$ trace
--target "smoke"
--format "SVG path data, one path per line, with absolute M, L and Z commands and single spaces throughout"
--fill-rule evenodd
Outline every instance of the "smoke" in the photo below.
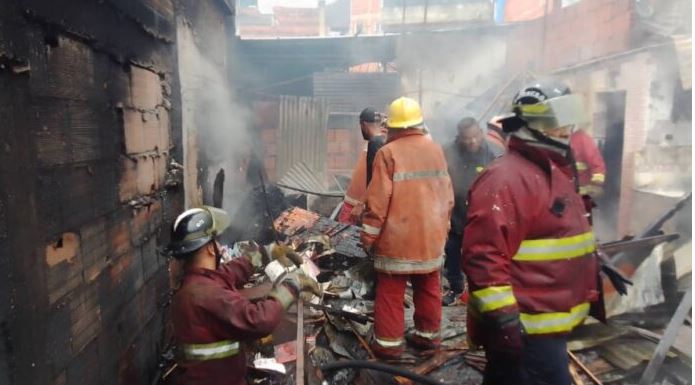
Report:
M 224 169 L 225 176 L 223 200 L 223 208 L 232 214 L 237 211 L 239 203 L 246 192 L 245 175 L 250 153 L 251 139 L 249 132 L 252 120 L 252 115 L 249 109 L 236 95 L 227 76 L 225 65 L 226 58 L 214 55 L 224 55 L 224 52 L 201 52 L 195 42 L 195 38 L 187 27 L 179 26 L 179 65 L 181 73 L 184 130 L 190 135 L 195 133 L 197 146 L 197 173 L 198 183 L 203 186 L 203 203 L 212 204 L 214 178 L 220 169 Z
M 481 30 L 473 30 L 415 34 L 405 35 L 399 40 L 396 61 L 402 76 L 403 91 L 407 96 L 421 101 L 426 123 L 436 141 L 443 143 L 453 140 L 456 134 L 456 125 L 460 119 L 470 116 L 476 118 L 482 115 L 490 100 L 485 98 L 489 89 L 504 81 L 503 71 L 506 49 L 504 37 L 485 32 Z M 482 121 L 480 125 L 485 130 L 485 125 Z

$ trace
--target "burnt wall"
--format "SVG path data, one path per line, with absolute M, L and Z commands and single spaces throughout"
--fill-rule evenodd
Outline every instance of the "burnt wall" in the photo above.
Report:
M 0 384 L 150 384 L 162 346 L 169 283 L 165 260 L 156 250 L 167 242 L 166 224 L 183 208 L 182 187 L 171 180 L 168 165 L 172 159 L 181 163 L 180 103 L 177 67 L 175 7 L 170 0 L 89 1 L 7 0 L 0 2 L 0 269 L 3 273 L 0 286 Z

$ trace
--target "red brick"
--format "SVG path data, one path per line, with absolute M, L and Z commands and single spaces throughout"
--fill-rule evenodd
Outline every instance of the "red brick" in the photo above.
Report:
M 155 160 L 149 157 L 140 158 L 136 164 L 137 170 L 137 190 L 139 194 L 147 195 L 153 192 L 156 188 L 156 178 L 155 167 L 156 165 Z
M 73 293 L 70 299 L 70 311 L 72 323 L 71 326 L 71 343 L 73 352 L 79 352 L 92 340 L 96 337 L 101 328 L 101 315 L 99 303 L 99 299 L 96 284 L 89 286 L 84 286 Z
M 339 142 L 344 141 L 350 141 L 352 137 L 350 130 L 344 129 L 338 129 L 336 130 L 335 131 L 335 141 Z
M 158 126 L 159 129 L 158 136 L 159 134 L 157 148 L 159 152 L 168 152 L 170 147 L 170 136 L 171 128 L 169 111 L 164 108 L 157 108 Z
M 47 264 L 51 267 L 56 265 L 64 261 L 72 262 L 78 253 L 80 245 L 80 240 L 78 235 L 74 233 L 63 233 L 57 241 L 53 242 L 46 246 L 45 251 L 45 256 Z
M 268 144 L 264 145 L 264 154 L 268 156 L 276 156 L 277 154 L 278 149 L 276 144 Z
M 127 252 L 132 249 L 129 228 L 127 222 L 123 220 L 118 221 L 113 223 L 108 232 L 112 255 L 111 256 L 112 258 L 123 254 Z
M 263 129 L 261 133 L 261 138 L 264 143 L 269 142 L 275 142 L 276 140 L 277 130 L 271 129 Z
M 135 66 L 131 66 L 130 81 L 131 79 L 131 98 L 133 107 L 146 110 L 154 110 L 162 101 L 162 96 L 161 85 L 159 75 L 146 69 Z
M 332 154 L 336 153 L 340 151 L 340 143 L 334 142 L 328 142 L 327 145 L 327 154 Z
M 148 195 L 159 189 L 163 185 L 166 173 L 167 165 L 167 158 L 160 155 L 155 155 L 151 156 L 139 156 L 134 159 L 123 157 L 121 164 L 121 179 L 119 185 L 119 198 L 122 203 L 140 195 Z
M 156 114 L 147 112 L 143 113 L 134 110 L 126 109 L 123 114 L 124 120 L 124 131 L 126 154 L 137 154 L 156 150 L 161 145 L 162 141 L 160 133 L 161 127 Z M 168 144 L 168 128 L 166 131 L 166 140 Z
M 162 224 L 162 206 L 160 201 L 155 201 L 154 204 L 134 210 L 134 214 L 130 223 L 131 238 L 134 244 L 138 245 L 144 242 L 147 238 L 151 238 L 154 233 Z
M 109 272 L 111 277 L 111 281 L 115 284 L 122 282 L 125 272 L 130 269 L 132 264 L 135 260 L 134 253 L 130 252 L 114 259 L 113 263 Z

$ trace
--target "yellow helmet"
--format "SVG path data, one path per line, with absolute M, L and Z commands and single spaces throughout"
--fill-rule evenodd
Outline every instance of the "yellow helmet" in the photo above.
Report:
M 417 126 L 423 123 L 423 118 L 420 106 L 419 106 L 418 102 L 410 98 L 404 97 L 400 97 L 390 104 L 387 122 L 386 124 L 389 129 L 404 129 Z

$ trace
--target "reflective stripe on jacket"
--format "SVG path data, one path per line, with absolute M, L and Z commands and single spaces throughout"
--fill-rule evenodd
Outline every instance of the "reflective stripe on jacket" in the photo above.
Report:
M 532 335 L 567 333 L 582 322 L 588 314 L 590 303 L 598 298 L 597 282 L 598 264 L 595 255 L 595 240 L 586 216 L 582 198 L 575 192 L 568 163 L 559 154 L 536 148 L 512 138 L 508 152 L 488 167 L 474 184 L 469 195 L 468 225 L 465 230 L 462 254 L 463 267 L 471 289 L 469 308 L 474 316 L 504 317 L 513 314 L 518 314 L 526 333 Z
M 420 130 L 407 130 L 390 138 L 386 145 L 377 153 L 374 163 L 373 177 L 367 191 L 366 208 L 363 218 L 362 243 L 366 250 L 372 248 L 376 271 L 399 274 L 426 273 L 435 271 L 441 268 L 453 201 L 453 192 L 444 155 L 441 146 L 426 138 Z
M 246 258 L 239 258 L 221 266 L 218 270 L 196 269 L 187 269 L 184 276 L 182 286 L 175 294 L 172 305 L 172 321 L 174 329 L 174 336 L 181 352 L 179 364 L 184 370 L 180 379 L 180 384 L 239 385 L 245 384 L 246 358 L 241 344 L 246 341 L 252 341 L 270 334 L 279 323 L 283 314 L 282 305 L 274 299 L 251 302 L 238 291 L 248 280 L 252 273 L 252 267 Z
M 204 361 L 229 357 L 236 355 L 240 352 L 240 343 L 237 341 L 227 340 L 205 344 L 182 344 L 179 346 L 182 352 L 184 360 L 191 360 Z
M 581 195 L 589 194 L 590 195 L 594 193 L 597 187 L 602 187 L 604 183 L 606 169 L 604 160 L 596 144 L 591 136 L 585 131 L 581 129 L 574 132 L 570 139 L 570 146 L 574 156 L 580 191 Z

